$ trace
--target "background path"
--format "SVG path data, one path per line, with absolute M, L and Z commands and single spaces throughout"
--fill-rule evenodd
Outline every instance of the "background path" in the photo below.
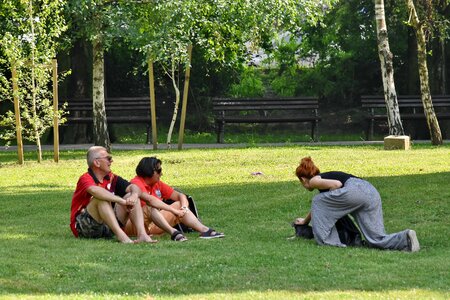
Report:
M 209 144 L 184 144 L 182 149 L 223 148 L 242 148 L 251 146 L 252 147 L 275 147 L 293 145 L 316 146 L 362 145 L 382 145 L 384 141 L 334 141 L 332 142 L 306 142 L 284 143 L 261 143 L 251 144 L 247 143 L 229 144 L 219 144 L 215 143 Z M 153 150 L 153 144 L 114 144 L 110 147 L 114 150 Z M 94 144 L 62 144 L 60 147 L 60 151 L 69 150 L 86 150 Z M 17 151 L 17 146 L 0 146 L 0 151 Z M 31 151 L 36 150 L 36 145 L 24 145 L 24 151 Z M 412 144 L 431 144 L 430 140 L 417 140 L 412 142 Z M 53 151 L 53 145 L 43 145 L 42 148 L 45 151 Z M 158 150 L 168 150 L 167 144 L 158 144 Z M 170 149 L 174 150 L 178 149 L 178 144 L 172 144 Z M 450 140 L 445 140 L 443 144 L 448 144 Z

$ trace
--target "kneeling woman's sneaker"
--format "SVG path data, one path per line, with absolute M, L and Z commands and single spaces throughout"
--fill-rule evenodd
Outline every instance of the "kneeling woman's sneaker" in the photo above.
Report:
M 200 238 L 205 239 L 221 238 L 225 236 L 224 233 L 222 233 L 218 232 L 211 228 L 209 228 L 208 231 L 201 233 L 200 234 Z
M 415 231 L 413 230 L 409 230 L 407 234 L 408 238 L 409 250 L 411 252 L 416 252 L 420 250 L 420 247 L 418 239 Z

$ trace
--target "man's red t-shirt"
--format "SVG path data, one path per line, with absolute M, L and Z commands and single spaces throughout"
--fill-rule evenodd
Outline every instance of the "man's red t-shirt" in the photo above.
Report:
M 103 178 L 103 182 L 99 182 L 90 168 L 88 172 L 84 173 L 79 179 L 74 193 L 72 199 L 71 209 L 70 224 L 71 229 L 75 237 L 78 237 L 78 233 L 75 227 L 76 217 L 80 213 L 82 209 L 86 208 L 90 201 L 93 196 L 87 192 L 87 189 L 92 186 L 98 186 L 102 187 L 115 194 L 121 197 L 125 196 L 125 191 L 127 187 L 130 183 L 119 176 L 111 173 Z
M 146 184 L 143 178 L 137 176 L 132 179 L 131 180 L 130 182 L 136 185 L 140 188 L 143 193 L 146 193 L 151 195 L 161 200 L 166 199 L 170 199 L 171 196 L 174 190 L 173 188 L 161 181 L 159 181 L 151 186 Z M 146 205 L 145 201 L 141 200 L 141 206 L 145 206 Z

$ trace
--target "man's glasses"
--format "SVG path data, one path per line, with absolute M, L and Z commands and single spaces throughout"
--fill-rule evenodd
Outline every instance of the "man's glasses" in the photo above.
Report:
M 162 168 L 158 168 L 160 169 L 155 169 L 154 171 L 159 174 L 161 174 L 162 170 Z
M 111 157 L 113 156 L 106 156 L 104 157 L 98 157 L 95 159 L 106 159 L 110 162 L 111 162 L 113 158 Z

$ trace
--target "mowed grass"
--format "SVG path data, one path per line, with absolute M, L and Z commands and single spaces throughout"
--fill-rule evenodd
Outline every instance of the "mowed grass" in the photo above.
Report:
M 152 245 L 123 245 L 113 241 L 74 239 L 69 228 L 69 214 L 71 197 L 78 177 L 87 169 L 83 151 L 64 151 L 59 163 L 52 162 L 52 153 L 46 153 L 44 162 L 40 164 L 33 162 L 34 153 L 26 153 L 26 165 L 17 166 L 15 152 L 0 152 L 0 299 L 266 299 L 450 299 L 450 222 L 448 216 L 450 209 L 450 147 L 415 145 L 411 151 L 384 151 L 381 146 L 319 146 L 253 147 L 238 149 L 131 151 L 113 151 L 113 170 L 127 179 L 132 177 L 137 163 L 144 156 L 158 156 L 163 162 L 163 180 L 193 196 L 196 201 L 203 223 L 226 233 L 225 239 L 201 240 L 196 233 L 188 234 L 189 242 L 173 243 L 168 236 L 158 237 L 160 243 Z M 370 180 L 382 195 L 386 231 L 394 232 L 409 228 L 416 230 L 421 243 L 421 252 L 415 253 L 358 248 L 340 248 L 317 246 L 315 242 L 298 239 L 287 240 L 293 233 L 290 223 L 294 218 L 307 213 L 313 193 L 301 188 L 293 172 L 302 156 L 311 156 L 323 171 L 342 170 Z M 251 175 L 260 171 L 263 175 Z

